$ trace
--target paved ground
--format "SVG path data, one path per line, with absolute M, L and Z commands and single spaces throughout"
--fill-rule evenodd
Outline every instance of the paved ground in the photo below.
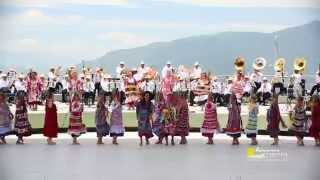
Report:
M 49 146 L 45 144 L 45 139 L 40 135 L 34 135 L 26 140 L 26 145 L 15 145 L 16 136 L 9 136 L 8 141 L 9 145 L 0 145 L 0 180 L 58 180 L 70 179 L 85 180 L 92 179 L 97 180 L 112 179 L 123 180 L 127 179 L 134 180 L 148 180 L 152 179 L 179 180 L 197 179 L 238 180 L 249 180 L 253 179 L 266 180 L 287 180 L 320 180 L 319 168 L 320 162 L 320 148 L 313 145 L 312 139 L 308 138 L 305 141 L 306 146 L 300 147 L 296 146 L 294 137 L 280 137 L 280 144 L 277 148 L 269 145 L 271 141 L 269 137 L 265 136 L 258 136 L 260 144 L 257 149 L 249 146 L 248 141 L 243 135 L 240 146 L 234 146 L 230 145 L 230 138 L 223 134 L 216 135 L 215 145 L 205 145 L 205 139 L 198 133 L 192 133 L 189 138 L 189 145 L 184 145 L 168 146 L 160 145 L 138 146 L 138 140 L 136 137 L 136 133 L 128 132 L 125 137 L 119 140 L 120 145 L 116 146 L 110 144 L 110 138 L 105 140 L 105 145 L 97 146 L 95 143 L 95 133 L 88 133 L 80 138 L 81 145 L 70 145 L 71 139 L 67 134 L 60 134 L 57 146 Z M 152 143 L 156 140 L 152 138 Z

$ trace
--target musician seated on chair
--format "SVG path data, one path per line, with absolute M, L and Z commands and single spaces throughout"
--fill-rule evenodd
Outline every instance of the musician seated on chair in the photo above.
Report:
M 106 74 L 102 77 L 101 84 L 102 92 L 101 92 L 105 97 L 106 95 L 107 101 L 110 105 L 111 104 L 112 98 L 112 93 L 115 88 L 115 85 L 113 81 L 112 82 L 112 77 L 110 75 Z
M 68 102 L 68 98 L 67 100 L 68 96 L 68 77 L 70 76 L 66 75 L 65 74 L 64 79 L 61 80 L 62 88 L 62 102 L 64 103 Z
M 137 75 L 138 73 L 140 77 L 143 78 L 148 72 L 150 68 L 145 65 L 144 61 L 142 61 L 141 60 L 140 65 L 137 69 Z
M 14 102 L 15 92 L 16 92 L 14 86 L 14 82 L 16 79 L 17 74 L 15 69 L 12 68 L 11 67 L 7 73 L 7 77 L 8 85 L 10 93 L 8 95 L 8 101 L 9 103 L 13 103 Z
M 57 78 L 55 74 L 55 68 L 50 68 L 48 75 L 48 91 L 51 93 L 55 93 L 56 83 L 56 78 Z
M 101 91 L 101 81 L 103 77 L 103 69 L 99 67 L 98 68 L 97 66 L 96 71 L 93 75 L 93 80 L 95 88 L 94 89 L 94 99 L 98 93 L 98 95 L 99 95 Z
M 122 76 L 123 71 L 126 69 L 124 61 L 120 61 L 119 65 L 120 66 L 116 67 L 116 76 L 117 78 L 121 78 Z
M 195 96 L 194 91 L 196 90 L 198 82 L 198 79 L 191 79 L 190 82 L 191 80 L 190 85 L 190 94 L 189 98 L 190 106 L 193 106 L 195 102 L 194 101 Z
M 151 75 L 145 75 L 141 83 L 140 82 L 140 87 L 139 87 L 142 91 L 143 92 L 149 92 L 151 96 L 152 100 L 154 98 L 155 94 L 155 84 L 154 80 L 149 76 Z
M 125 103 L 126 98 L 125 89 L 125 81 L 122 77 L 119 82 L 118 80 L 115 84 L 115 87 L 116 91 L 114 92 L 119 92 L 120 94 L 120 102 L 123 106 Z
M 285 59 L 281 58 L 280 58 L 276 60 L 274 67 L 275 71 L 275 74 L 272 80 L 272 93 L 279 94 L 283 94 L 287 91 L 286 90 L 284 86 L 284 71 Z
M 178 81 L 175 84 L 173 88 L 173 91 L 174 95 L 180 96 L 186 98 L 187 98 L 188 91 L 187 84 L 186 80 L 181 77 L 178 77 Z
M 217 77 L 213 77 L 212 80 L 213 80 L 212 83 L 212 87 L 211 85 L 212 89 L 211 91 L 212 93 L 213 99 L 216 104 L 222 105 L 223 101 L 222 100 L 223 97 L 222 84 L 220 81 L 219 82 Z
M 250 97 L 251 92 L 253 88 L 252 87 L 251 83 L 248 76 L 245 76 L 244 81 L 245 84 L 244 87 L 243 91 L 244 89 L 243 97 L 247 98 Z M 261 87 L 261 84 L 260 85 Z
M 14 86 L 14 82 L 17 78 L 17 73 L 15 69 L 12 68 L 11 67 L 7 73 L 7 79 L 9 83 L 9 87 L 13 87 Z M 10 100 L 10 97 L 9 98 Z
M 254 62 L 252 66 L 254 70 L 252 74 L 250 76 L 250 82 L 251 82 L 253 86 L 252 87 L 253 92 L 256 93 L 257 91 L 261 86 L 263 75 L 262 71 L 266 65 L 266 60 L 264 58 L 260 57 L 259 57 L 255 59 Z
M 266 105 L 266 102 L 269 100 L 271 100 L 272 90 L 271 82 L 270 84 L 265 76 L 263 79 L 263 82 L 260 88 L 258 89 L 257 94 L 258 100 L 260 104 Z
M 285 93 L 285 89 L 283 81 L 282 72 L 277 71 L 274 76 L 272 80 L 272 93 L 280 94 L 284 94 Z
M 299 71 L 300 70 L 294 70 L 294 74 L 292 75 L 293 83 L 294 97 L 304 96 L 303 95 L 302 79 L 302 76 Z
M 319 69 L 316 74 L 315 79 L 315 86 L 314 84 L 311 90 L 310 95 L 311 97 L 314 93 L 315 92 L 319 94 L 320 92 L 320 63 L 319 65 Z
M 137 83 L 141 83 L 139 82 L 143 79 L 140 78 L 142 78 L 138 73 L 137 68 L 132 68 L 132 72 L 131 70 L 132 74 L 133 77 Z
M 226 108 L 229 104 L 230 98 L 230 97 L 232 93 L 231 91 L 232 89 L 232 84 L 233 80 L 230 76 L 230 78 L 228 78 L 227 82 L 224 86 L 223 94 L 224 96 L 224 101 L 223 103 Z
M 80 79 L 79 80 L 81 83 L 82 84 L 86 83 L 85 82 L 85 76 L 82 72 L 79 76 Z M 83 87 L 82 86 L 82 88 L 83 88 Z
M 194 79 L 199 79 L 202 73 L 202 70 L 200 66 L 199 62 L 195 62 L 194 66 L 191 73 L 191 77 Z
M 289 101 L 290 99 L 290 101 L 294 99 L 295 99 L 296 95 L 295 97 L 294 84 L 294 80 L 295 82 L 294 77 L 290 77 L 288 86 L 287 91 L 287 97 Z
M 84 99 L 85 105 L 89 105 L 87 106 L 93 105 L 95 100 L 94 97 L 94 84 L 89 75 L 88 74 L 85 78 L 85 82 L 83 83 Z
M 25 80 L 25 76 L 23 74 L 19 74 L 17 80 L 15 80 L 14 85 L 16 93 L 16 97 L 19 93 L 19 95 L 26 96 L 27 90 L 27 84 Z
M 171 71 L 171 73 L 173 69 L 170 61 L 169 60 L 163 68 L 161 73 L 161 77 L 164 78 L 167 76 L 168 71 Z

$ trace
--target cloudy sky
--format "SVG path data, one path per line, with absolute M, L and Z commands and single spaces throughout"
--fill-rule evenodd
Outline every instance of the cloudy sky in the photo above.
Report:
M 316 20 L 320 20 L 320 0 L 191 0 L 0 0 L 0 63 L 7 63 L 11 60 L 18 60 L 34 62 L 39 61 L 52 64 L 59 63 L 73 64 L 82 60 L 94 59 L 103 55 L 111 50 L 135 47 L 158 41 L 168 41 L 189 36 L 205 34 L 211 34 L 224 31 L 239 31 L 272 32 L 289 27 L 304 24 Z

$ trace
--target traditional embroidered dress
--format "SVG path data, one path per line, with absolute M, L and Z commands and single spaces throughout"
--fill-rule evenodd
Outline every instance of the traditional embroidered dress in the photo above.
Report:
M 138 120 L 138 134 L 140 137 L 145 136 L 146 138 L 150 138 L 153 137 L 152 129 L 150 121 L 152 115 L 154 110 L 154 105 L 150 102 L 149 106 L 147 103 L 143 102 L 139 102 L 137 105 L 136 111 Z
M 136 80 L 132 77 L 130 78 L 128 78 L 125 82 L 125 91 L 127 96 L 126 100 L 126 104 L 131 107 L 135 105 L 134 104 L 137 100 L 137 84 Z
M 43 78 L 39 80 L 39 101 L 41 105 L 43 103 L 41 102 L 45 99 L 46 93 L 47 87 L 48 89 L 47 84 L 48 84 L 44 78 Z
M 156 136 L 160 137 L 161 123 L 162 113 L 163 105 L 164 107 L 163 103 L 159 102 L 157 103 L 156 103 L 155 107 L 155 111 L 153 117 L 154 121 L 152 125 L 153 132 Z
M 280 105 L 272 103 L 274 104 L 271 104 L 270 108 L 267 113 L 267 122 L 268 120 L 267 130 L 272 138 L 277 138 L 280 131 L 279 125 L 282 118 L 280 114 L 279 106 Z
M 160 134 L 161 137 L 165 137 L 170 135 L 173 136 L 177 133 L 175 133 L 176 124 L 175 115 L 176 117 L 175 108 L 168 106 L 166 107 L 164 107 L 162 111 L 161 123 Z
M 228 120 L 227 125 L 225 129 L 226 134 L 232 137 L 236 138 L 241 136 L 241 117 L 240 112 L 241 114 L 241 108 L 237 103 L 236 97 L 233 93 L 230 98 L 230 105 L 228 109 L 229 111 Z
M 177 122 L 176 120 L 176 126 L 175 130 L 176 136 L 188 136 L 189 134 L 189 112 L 188 105 L 185 99 L 181 99 L 179 104 L 180 108 L 176 110 L 177 115 L 176 113 Z
M 14 130 L 16 134 L 18 137 L 27 136 L 31 136 L 32 132 L 31 124 L 30 123 L 28 119 L 27 109 L 26 105 L 24 101 L 17 103 L 16 108 L 15 117 L 15 121 Z
M 114 104 L 114 102 L 111 106 L 111 110 L 110 127 L 110 136 L 123 136 L 125 131 L 123 123 L 122 112 L 122 106 L 119 104 Z
M 239 101 L 242 98 L 244 91 L 245 84 L 243 79 L 236 79 L 234 80 L 233 80 L 231 88 L 232 93 L 234 93 Z
M 83 87 L 83 82 L 77 79 L 73 78 L 72 79 L 71 78 L 67 84 L 68 84 L 68 90 L 71 98 L 72 98 L 75 92 L 79 92 L 82 91 Z
M 292 126 L 288 129 L 293 132 L 294 132 L 296 136 L 303 137 L 305 132 L 306 132 L 306 127 L 307 117 L 305 108 L 303 108 L 295 107 L 294 110 L 293 117 L 293 121 Z
M 217 119 L 217 115 L 216 106 L 213 102 L 207 102 L 205 105 L 204 120 L 201 129 L 202 136 L 207 137 L 213 137 L 215 132 L 218 127 L 219 129 L 219 124 Z
M 101 137 L 105 136 L 109 134 L 109 131 L 110 127 L 107 121 L 107 115 L 108 110 L 104 104 L 98 104 L 98 106 L 96 110 L 95 116 L 95 120 L 97 135 L 97 137 Z
M 311 136 L 315 138 L 320 139 L 320 104 L 316 105 L 315 105 L 312 110 L 311 119 L 312 123 L 309 131 Z
M 80 101 L 72 101 L 70 107 L 70 112 L 69 123 L 68 133 L 73 137 L 78 137 L 82 134 L 86 133 L 86 127 L 84 123 L 83 125 L 82 118 L 83 106 Z
M 209 91 L 210 93 L 210 82 L 208 78 L 203 78 L 199 79 L 195 90 L 193 92 L 195 96 L 194 101 L 200 105 L 206 104 L 204 103 L 206 102 L 208 97 L 208 95 Z
M 257 133 L 258 133 L 257 124 L 259 109 L 258 105 L 256 104 L 255 103 L 254 107 L 250 108 L 249 106 L 249 117 L 245 130 L 246 134 L 248 138 L 256 137 Z
M 3 136 L 5 136 L 11 133 L 13 129 L 12 128 L 12 120 L 13 116 L 10 111 L 10 109 L 7 103 L 0 103 L 0 137 Z
M 161 91 L 165 100 L 167 100 L 168 95 L 173 93 L 173 89 L 175 84 L 175 80 L 174 80 L 173 76 L 166 76 L 163 80 L 162 78 L 161 85 Z
M 45 119 L 43 131 L 43 135 L 47 137 L 56 138 L 58 133 L 58 124 L 57 113 L 57 109 L 55 104 L 53 104 L 53 105 L 50 109 L 46 104 L 45 115 Z
M 39 79 L 38 78 L 34 79 L 29 78 L 27 82 L 27 88 L 28 98 L 28 102 L 30 105 L 37 104 L 38 104 L 40 100 L 41 90 L 41 83 Z

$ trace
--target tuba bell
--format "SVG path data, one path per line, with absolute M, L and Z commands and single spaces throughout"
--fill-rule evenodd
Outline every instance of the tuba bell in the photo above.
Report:
M 243 71 L 245 66 L 245 59 L 244 58 L 239 56 L 239 57 L 236 58 L 234 64 L 235 65 L 235 69 L 238 71 Z
M 259 71 L 264 69 L 266 65 L 266 59 L 262 57 L 259 57 L 255 59 L 253 63 L 253 65 L 252 65 L 255 70 Z
M 304 72 L 306 64 L 306 60 L 303 58 L 297 58 L 294 62 L 294 63 L 293 67 L 294 65 L 294 70 L 297 71 L 302 72 L 300 73 Z
M 276 60 L 274 66 L 275 71 L 279 72 L 283 72 L 284 71 L 285 63 L 285 59 L 284 58 L 280 58 Z

